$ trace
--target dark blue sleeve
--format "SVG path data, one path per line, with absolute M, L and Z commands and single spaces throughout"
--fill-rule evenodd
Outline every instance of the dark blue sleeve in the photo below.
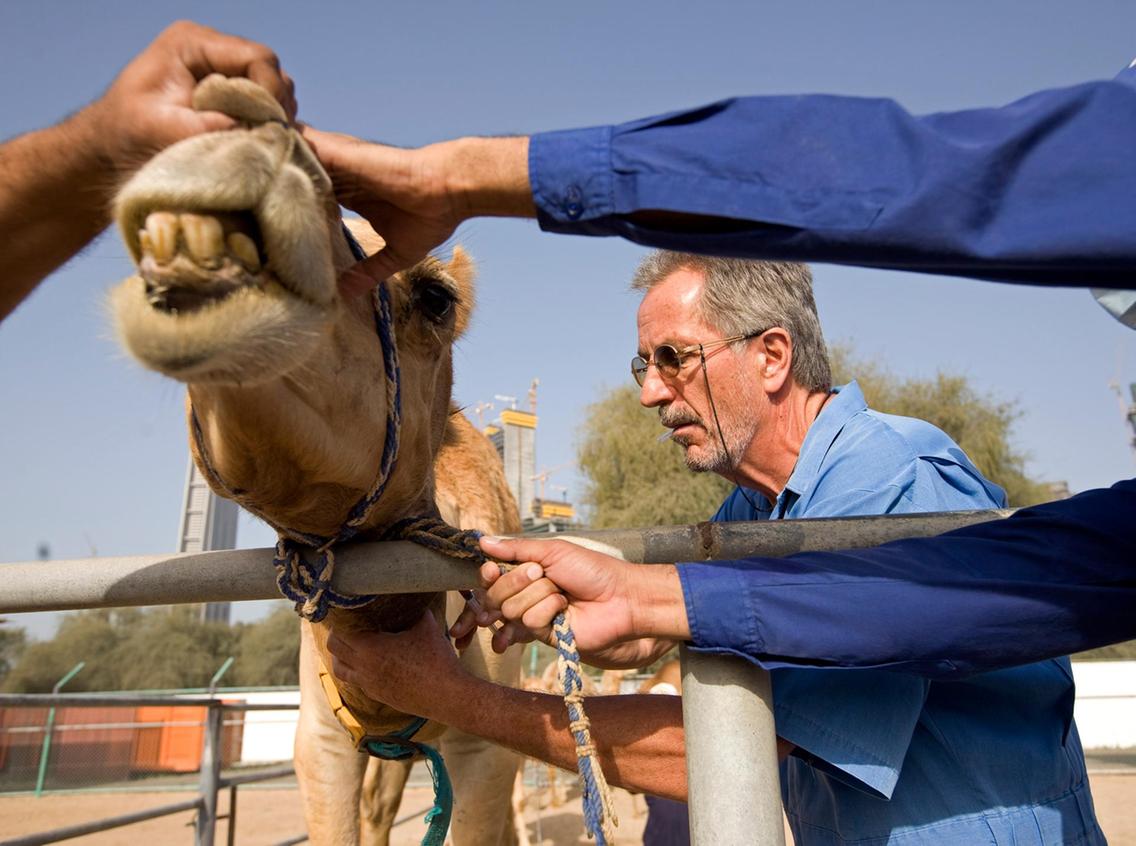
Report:
M 1003 107 L 914 117 L 890 100 L 813 95 L 730 99 L 699 108 L 620 125 L 533 135 L 530 146 L 530 177 L 541 226 L 550 231 L 619 236 L 650 246 L 723 255 L 850 264 L 966 276 L 1002 281 L 1115 288 L 1136 288 L 1136 71 L 1127 71 L 1116 79 L 1038 93 Z M 655 211 L 701 216 L 672 227 L 649 213 Z
M 960 676 L 1040 660 L 1136 637 L 1136 482 L 1136 478 L 1057 502 L 1024 509 L 1009 518 L 962 529 L 934 538 L 902 540 L 871 549 L 699 564 L 678 565 L 695 650 L 740 655 L 769 669 L 794 666 L 884 668 L 934 677 Z

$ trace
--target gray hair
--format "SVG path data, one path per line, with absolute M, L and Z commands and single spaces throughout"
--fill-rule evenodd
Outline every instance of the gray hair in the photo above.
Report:
M 811 272 L 807 266 L 799 263 L 762 261 L 716 257 L 661 250 L 650 253 L 637 267 L 631 283 L 631 289 L 647 292 L 677 270 L 686 269 L 701 273 L 705 280 L 698 306 L 700 318 L 722 332 L 724 336 L 742 335 L 774 327 L 787 330 L 793 345 L 791 372 L 797 384 L 811 391 L 829 391 L 832 383 L 830 365 L 813 295 Z

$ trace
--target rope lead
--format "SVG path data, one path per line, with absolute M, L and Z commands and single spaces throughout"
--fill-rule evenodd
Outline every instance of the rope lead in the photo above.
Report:
M 590 837 L 594 837 L 598 846 L 606 846 L 614 837 L 613 826 L 618 825 L 610 789 L 599 762 L 597 752 L 590 733 L 590 722 L 585 712 L 582 673 L 579 656 L 572 631 L 567 622 L 565 613 L 561 612 L 554 618 L 553 625 L 558 655 L 558 674 L 569 719 L 569 728 L 575 740 L 586 830 Z

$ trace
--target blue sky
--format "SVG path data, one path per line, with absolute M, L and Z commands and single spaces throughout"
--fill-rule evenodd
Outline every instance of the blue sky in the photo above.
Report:
M 412 146 L 465 134 L 521 133 L 626 120 L 732 95 L 813 92 L 892 97 L 916 112 L 1002 104 L 1041 88 L 1112 76 L 1136 56 L 1136 5 L 1129 3 L 980 2 L 924 3 L 845 2 L 305 3 L 97 3 L 7 0 L 0 8 L 0 138 L 48 125 L 97 96 L 116 74 L 164 25 L 191 10 L 195 20 L 271 44 L 297 82 L 301 117 L 316 126 Z M 28 560 L 46 542 L 56 557 L 161 552 L 174 547 L 186 459 L 181 389 L 127 362 L 112 342 L 101 302 L 108 286 L 130 273 L 124 249 L 112 232 L 55 275 L 0 327 L 0 395 L 8 398 L 0 420 L 0 561 Z M 979 389 L 1021 406 L 1015 442 L 1031 455 L 1030 472 L 1084 490 L 1133 474 L 1133 458 L 1110 380 L 1136 381 L 1136 337 L 1108 318 L 1083 291 L 1047 290 L 817 265 L 816 296 L 827 336 L 905 376 L 929 376 L 942 369 L 967 375 Z M 501 393 L 523 396 L 533 376 L 540 378 L 538 463 L 549 467 L 573 460 L 583 410 L 604 388 L 625 382 L 635 345 L 633 296 L 624 289 L 642 249 L 619 241 L 544 235 L 529 221 L 474 221 L 457 234 L 481 265 L 476 324 L 456 350 L 456 397 L 467 406 Z M 267 546 L 272 533 L 247 518 L 241 525 L 241 546 Z M 50 619 L 17 617 L 39 634 L 50 631 Z M 566 470 L 552 480 L 577 490 L 578 481 Z

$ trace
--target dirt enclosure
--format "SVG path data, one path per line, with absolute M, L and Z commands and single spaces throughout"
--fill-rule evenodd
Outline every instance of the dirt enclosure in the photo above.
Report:
M 192 793 L 92 793 L 63 795 L 0 797 L 0 838 L 4 839 L 192 798 Z M 276 789 L 242 788 L 239 793 L 235 843 L 239 846 L 274 846 L 304 831 L 298 794 L 294 788 Z M 1091 780 L 1099 818 L 1111 846 L 1136 846 L 1136 773 L 1113 773 L 1093 773 Z M 164 844 L 193 844 L 193 814 L 185 813 L 66 841 L 87 846 L 134 846 L 138 843 Z M 573 791 L 565 804 L 557 808 L 527 809 L 525 814 L 529 835 L 534 846 L 585 846 L 593 843 L 583 833 L 577 794 Z M 427 787 L 412 787 L 405 796 L 391 846 L 417 846 L 425 830 L 422 818 L 432 801 Z M 615 843 L 624 846 L 639 843 L 645 819 L 642 800 L 617 790 L 617 811 L 620 822 Z M 228 835 L 227 820 L 219 822 L 215 842 L 224 844 Z M 227 813 L 228 802 L 226 793 L 221 798 L 222 813 Z
M 7 838 L 189 799 L 193 793 L 111 793 L 8 797 L 0 797 L 0 839 Z M 295 789 L 261 789 L 241 788 L 239 792 L 235 843 L 239 846 L 274 846 L 305 831 L 298 793 Z M 193 841 L 193 813 L 186 812 L 64 842 L 88 846 L 135 846 L 139 843 L 192 845 Z M 563 806 L 542 808 L 539 816 L 531 806 L 524 811 L 532 846 L 595 846 L 584 834 L 577 793 L 573 791 Z M 392 846 L 418 846 L 425 831 L 423 817 L 432 804 L 432 791 L 426 787 L 410 787 L 405 794 L 391 842 Z M 620 823 L 615 843 L 621 846 L 640 843 L 645 820 L 642 801 L 620 790 L 615 798 Z M 227 819 L 217 825 L 216 844 L 227 843 Z M 227 793 L 221 797 L 221 814 L 228 813 Z

